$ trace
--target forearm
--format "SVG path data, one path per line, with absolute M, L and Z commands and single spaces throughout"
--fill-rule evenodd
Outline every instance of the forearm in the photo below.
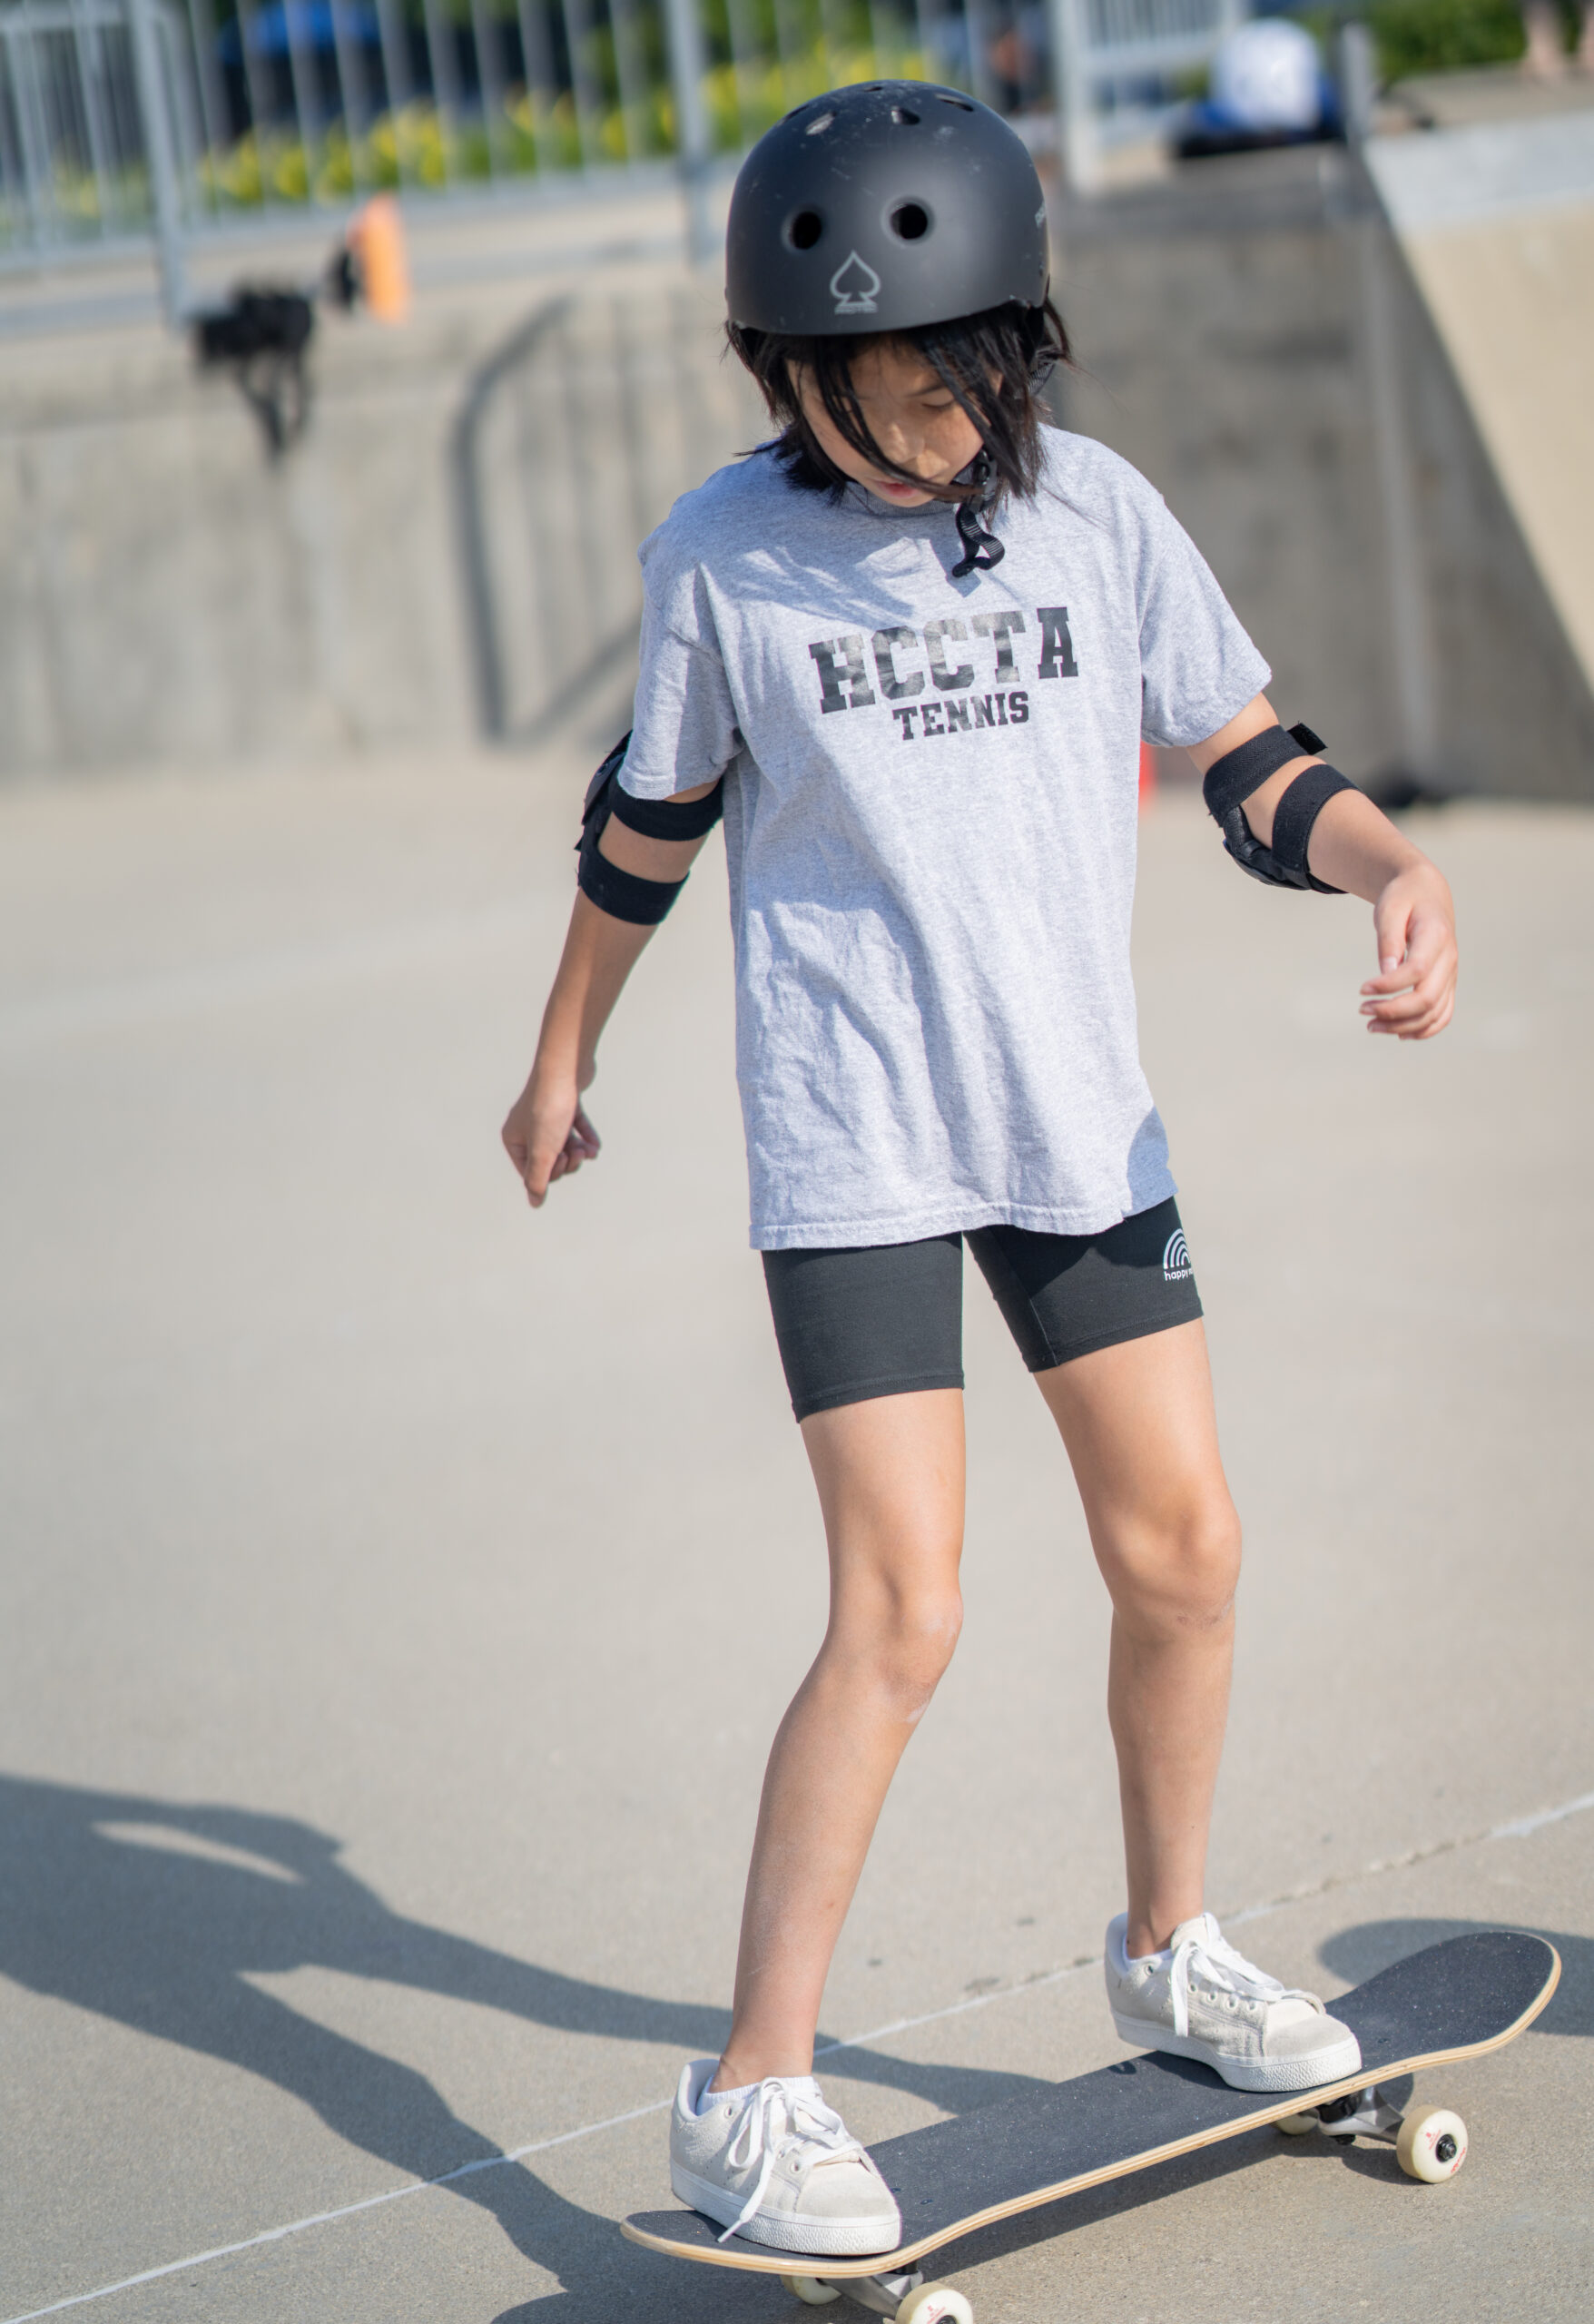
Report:
M 569 1078 L 578 1090 L 586 1088 L 594 1076 L 596 1045 L 631 970 L 654 933 L 654 928 L 613 918 L 578 891 L 558 969 L 544 1012 L 533 1075 Z
M 654 931 L 655 926 L 615 918 L 578 890 L 561 960 L 545 1012 L 537 1052 L 538 1066 L 574 1071 L 577 1088 L 585 1088 L 593 1078 L 597 1042 L 630 972 Z M 672 882 L 685 880 L 704 842 L 654 841 L 614 820 L 603 830 L 598 851 L 617 867 L 644 880 Z M 699 798 L 713 786 L 704 785 L 680 795 L 688 801 Z
M 1394 878 L 1421 870 L 1441 878 L 1433 865 L 1363 793 L 1353 791 L 1337 793 L 1323 804 L 1312 828 L 1306 852 L 1311 873 L 1327 885 L 1374 903 Z
M 1213 812 L 1225 830 L 1225 846 L 1251 869 L 1250 842 L 1278 853 L 1256 875 L 1299 886 L 1304 873 L 1324 888 L 1355 895 L 1373 904 L 1379 973 L 1362 986 L 1362 1011 L 1372 1031 L 1420 1041 L 1442 1029 L 1453 1009 L 1457 963 L 1453 902 L 1442 873 L 1367 798 L 1329 770 L 1329 783 L 1315 782 L 1294 802 L 1284 841 L 1275 835 L 1279 805 L 1304 773 L 1326 763 L 1304 751 L 1285 759 L 1250 789 L 1258 754 L 1265 765 L 1310 730 L 1288 730 L 1287 742 L 1264 695 L 1258 695 L 1219 732 L 1189 748 Z M 1229 754 L 1258 743 L 1228 763 Z M 1237 828 L 1242 817 L 1251 841 Z

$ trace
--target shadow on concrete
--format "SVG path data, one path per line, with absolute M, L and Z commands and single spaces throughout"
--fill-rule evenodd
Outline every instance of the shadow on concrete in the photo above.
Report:
M 583 2289 L 566 2320 L 612 2319 L 622 2283 L 625 2309 L 638 2319 L 679 2312 L 667 2290 L 656 2309 L 637 2303 L 640 2252 L 621 2244 L 612 2222 L 566 2201 L 455 2113 L 424 2075 L 308 2018 L 249 1980 L 313 1965 L 485 2005 L 564 2032 L 672 2046 L 701 2055 L 719 2050 L 729 2024 L 728 2012 L 651 1997 L 550 1971 L 396 1913 L 339 1862 L 339 1843 L 290 1817 L 0 1777 L 0 1973 L 22 1986 L 255 2073 L 301 2100 L 341 2139 L 419 2181 L 463 2171 L 448 2190 L 486 2209 L 529 2260 Z M 1030 2077 L 921 2065 L 850 2048 L 847 2075 L 909 2092 L 957 2112 L 1029 2086 Z
M 1360 1984 L 1399 1959 L 1447 1938 L 1504 1927 L 1520 1928 L 1553 1945 L 1561 1957 L 1561 1977 L 1549 2004 L 1528 2030 L 1531 2034 L 1594 2036 L 1594 1939 L 1532 1924 L 1504 1920 L 1472 1920 L 1437 1916 L 1386 1919 L 1361 1924 L 1333 1935 L 1319 1947 L 1319 1957 L 1329 1969 L 1353 1984 Z

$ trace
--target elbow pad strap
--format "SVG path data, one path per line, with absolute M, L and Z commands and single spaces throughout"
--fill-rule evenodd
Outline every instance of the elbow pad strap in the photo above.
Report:
M 1306 768 L 1287 786 L 1275 809 L 1271 846 L 1256 840 L 1245 815 L 1244 803 L 1268 778 L 1297 757 L 1320 753 L 1325 746 L 1321 737 L 1302 722 L 1288 730 L 1275 724 L 1235 747 L 1209 767 L 1202 785 L 1205 803 L 1222 829 L 1224 847 L 1241 869 L 1264 883 L 1323 893 L 1342 893 L 1312 875 L 1307 860 L 1309 836 L 1320 810 L 1335 793 L 1355 787 L 1335 769 L 1323 763 Z
M 1343 893 L 1319 880 L 1309 871 L 1308 841 L 1319 812 L 1333 795 L 1355 787 L 1335 768 L 1324 763 L 1307 768 L 1288 785 L 1275 808 L 1270 852 L 1301 883 L 1318 893 Z
M 666 917 L 686 881 L 670 882 L 648 880 L 625 871 L 600 853 L 595 835 L 585 836 L 579 849 L 577 880 L 582 893 L 609 916 L 637 925 L 655 926 Z
M 675 799 L 644 800 L 629 793 L 615 781 L 611 788 L 610 811 L 615 820 L 644 835 L 668 841 L 692 840 L 706 836 L 722 818 L 723 808 L 723 775 L 711 792 L 692 802 Z
M 1248 739 L 1214 763 L 1203 780 L 1203 794 L 1209 811 L 1220 825 L 1225 825 L 1229 813 L 1290 761 L 1304 755 L 1315 756 L 1326 748 L 1322 739 L 1303 723 L 1288 729 L 1274 725 Z
M 1224 847 L 1241 869 L 1264 883 L 1327 894 L 1343 892 L 1317 879 L 1308 868 L 1307 851 L 1311 831 L 1323 806 L 1336 793 L 1356 788 L 1333 766 L 1318 764 L 1305 770 L 1288 785 L 1274 812 L 1272 846 L 1264 845 L 1252 832 L 1242 804 L 1234 805 L 1223 822 Z
M 649 880 L 623 870 L 602 853 L 598 842 L 611 816 L 645 836 L 675 841 L 704 837 L 723 813 L 723 778 L 702 799 L 685 803 L 640 800 L 624 791 L 618 779 L 631 737 L 627 733 L 600 764 L 589 785 L 584 804 L 582 833 L 578 844 L 578 887 L 602 911 L 635 925 L 657 925 L 667 915 L 685 882 Z

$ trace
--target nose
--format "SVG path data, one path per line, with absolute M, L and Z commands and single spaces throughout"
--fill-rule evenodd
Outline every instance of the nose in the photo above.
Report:
M 875 430 L 876 440 L 886 456 L 895 465 L 915 474 L 927 474 L 935 466 L 934 458 L 920 430 L 893 419 L 886 427 Z

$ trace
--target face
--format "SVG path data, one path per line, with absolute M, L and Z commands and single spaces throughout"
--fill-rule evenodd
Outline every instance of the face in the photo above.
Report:
M 885 455 L 898 466 L 936 486 L 950 483 L 982 449 L 979 431 L 923 357 L 913 349 L 885 342 L 865 347 L 851 366 L 852 385 L 868 431 Z M 839 470 L 889 505 L 908 507 L 928 505 L 931 494 L 881 474 L 872 462 L 845 441 L 827 416 L 812 373 L 797 368 L 793 382 L 805 418 L 821 448 Z

